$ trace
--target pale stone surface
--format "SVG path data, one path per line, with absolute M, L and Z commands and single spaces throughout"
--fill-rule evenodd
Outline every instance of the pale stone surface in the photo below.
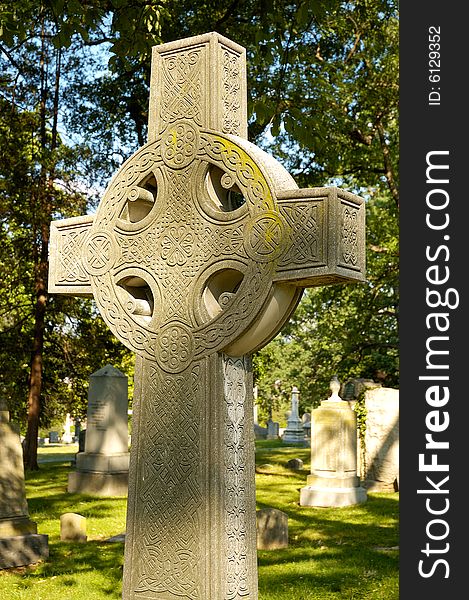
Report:
M 87 542 L 86 525 L 86 518 L 83 516 L 76 513 L 65 513 L 60 516 L 60 538 L 62 541 Z
M 128 419 L 127 415 L 128 405 L 128 384 L 127 377 L 116 368 L 111 365 L 107 365 L 91 375 L 89 384 L 85 449 L 85 454 L 93 454 L 114 455 L 128 452 Z
M 392 492 L 398 490 L 399 470 L 399 389 L 379 387 L 365 392 L 366 426 L 364 445 L 364 484 L 368 489 L 376 491 L 387 491 Z
M 357 440 L 359 461 L 359 473 L 365 487 L 370 490 L 384 492 L 393 492 L 399 490 L 399 390 L 392 388 L 386 388 L 370 379 L 358 378 L 349 380 L 341 387 L 352 409 L 358 401 L 364 402 L 366 417 L 366 426 L 363 441 L 359 435 Z
M 267 427 L 263 427 L 255 423 L 254 424 L 254 430 L 255 438 L 258 439 L 265 439 L 267 438 L 267 434 L 268 432 Z
M 149 142 L 125 162 L 107 189 L 95 215 L 71 219 L 51 224 L 49 292 L 94 297 L 102 316 L 117 338 L 137 353 L 123 589 L 123 599 L 189 598 L 193 600 L 217 600 L 241 597 L 251 600 L 257 599 L 257 581 L 252 372 L 250 355 L 275 337 L 296 306 L 305 287 L 339 282 L 364 281 L 364 200 L 337 188 L 300 189 L 282 165 L 247 141 L 245 49 L 215 32 L 154 47 L 149 112 Z
M 67 490 L 70 493 L 80 493 L 104 497 L 113 496 L 126 496 L 128 492 L 128 488 L 129 476 L 128 472 L 116 472 L 112 473 L 98 472 L 86 472 L 74 471 L 69 474 Z
M 34 564 L 49 558 L 48 536 L 43 534 L 36 534 L 32 533 L 28 534 L 9 537 L 0 537 L 0 569 L 5 569 Z
M 76 471 L 69 474 L 67 491 L 104 496 L 127 496 L 129 463 L 128 440 L 128 384 L 127 377 L 117 369 L 109 364 L 91 375 L 88 395 L 87 424 L 84 451 L 76 453 Z
M 64 443 L 69 444 L 73 442 L 73 438 L 72 427 L 74 426 L 74 422 L 70 414 L 68 412 L 66 415 L 66 420 L 64 426 L 64 431 L 62 435 L 62 443 Z
M 25 492 L 22 448 L 19 434 L 9 422 L 9 411 L 5 401 L 0 398 L 0 569 L 31 564 L 48 556 L 48 536 L 37 534 L 37 526 L 35 522 L 30 520 Z
M 341 387 L 335 376 L 331 381 L 331 396 L 322 402 L 320 407 L 312 411 L 311 444 L 311 474 L 307 479 L 307 485 L 300 490 L 300 506 L 342 506 L 366 502 L 366 490 L 360 486 L 360 481 L 357 475 L 357 430 L 356 415 L 347 402 L 342 400 L 337 393 Z
M 287 514 L 277 509 L 271 508 L 268 508 L 257 511 L 257 549 L 266 550 L 271 550 L 284 548 L 288 547 L 288 518 Z
M 329 487 L 318 487 L 313 485 L 309 485 L 301 489 L 300 496 L 300 505 L 305 506 L 328 507 L 335 507 L 346 506 L 364 503 L 367 499 L 367 492 L 362 486 L 341 488 L 337 487 L 327 488 Z
M 279 438 L 279 423 L 272 420 L 273 419 L 268 419 L 267 424 L 267 430 L 266 439 L 273 440 L 275 440 Z
M 287 426 L 283 434 L 282 439 L 284 443 L 303 444 L 304 442 L 304 434 L 303 423 L 299 416 L 299 390 L 295 386 L 292 388 L 291 401 L 291 409 L 290 414 L 287 420 Z

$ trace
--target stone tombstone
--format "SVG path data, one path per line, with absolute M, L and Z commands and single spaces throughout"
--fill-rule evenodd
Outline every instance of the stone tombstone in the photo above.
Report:
M 288 517 L 286 513 L 274 508 L 265 508 L 267 509 L 258 510 L 256 514 L 257 520 L 257 549 L 266 550 L 271 550 L 284 548 L 288 547 Z
M 86 518 L 83 516 L 76 513 L 65 513 L 60 516 L 60 537 L 61 541 L 85 542 L 87 541 L 86 526 Z
M 304 435 L 304 440 L 307 446 L 308 445 L 310 444 L 311 436 L 311 414 L 309 413 L 304 413 L 302 417 L 302 423 Z
M 254 431 L 255 439 L 267 439 L 267 427 L 263 427 L 255 423 L 254 424 Z
M 305 287 L 340 282 L 364 282 L 364 200 L 336 187 L 301 189 L 279 163 L 247 140 L 247 104 L 245 48 L 213 32 L 156 46 L 153 50 L 147 143 L 125 162 L 108 186 L 96 213 L 51 224 L 49 292 L 94 297 L 102 316 L 115 335 L 137 354 L 136 363 L 123 590 L 124 600 L 178 598 L 213 600 L 239 597 L 257 599 L 254 443 L 251 354 L 275 337 L 296 306 Z
M 366 490 L 360 486 L 360 481 L 357 475 L 357 428 L 356 415 L 347 402 L 341 399 L 338 393 L 341 385 L 335 375 L 330 382 L 331 395 L 328 399 L 322 402 L 320 407 L 312 411 L 311 447 L 311 474 L 307 479 L 307 485 L 300 490 L 300 506 L 320 506 L 324 507 L 352 505 L 365 502 L 367 498 Z
M 346 381 L 341 387 L 341 395 L 342 399 L 351 403 L 352 409 L 357 399 L 367 390 L 376 388 L 381 386 L 381 384 L 377 383 L 370 379 L 362 378 L 353 378 Z
M 374 389 L 366 389 L 365 396 L 366 425 L 364 442 L 362 446 L 362 465 L 364 484 L 368 490 L 384 492 L 393 492 L 398 490 L 399 472 L 399 389 L 378 387 Z
M 269 418 L 267 421 L 267 428 L 266 439 L 271 440 L 275 440 L 279 438 L 279 423 L 274 421 L 273 420 Z
M 78 436 L 78 452 L 84 452 L 85 450 L 86 433 L 86 429 L 81 429 Z
M 0 569 L 4 569 L 32 564 L 49 557 L 48 536 L 37 533 L 37 524 L 29 518 L 29 514 L 25 491 L 23 456 L 20 437 L 9 421 L 9 412 L 6 402 L 0 398 Z
M 69 444 L 71 444 L 73 441 L 72 427 L 74 427 L 74 422 L 70 414 L 68 413 L 67 412 L 64 427 L 64 432 L 62 436 L 62 443 Z
M 284 443 L 304 444 L 304 434 L 303 423 L 299 416 L 299 392 L 298 388 L 294 386 L 292 389 L 291 398 L 291 410 L 287 420 L 287 426 L 283 434 L 282 439 Z
M 79 439 L 82 427 L 82 425 L 80 420 L 77 416 L 74 421 L 74 429 L 73 442 L 78 443 L 79 443 Z
M 59 433 L 56 431 L 50 431 L 49 434 L 49 443 L 59 443 Z
M 68 491 L 74 493 L 84 493 L 103 496 L 118 496 L 127 495 L 129 466 L 128 435 L 128 381 L 126 376 L 111 365 L 107 365 L 91 375 L 88 394 L 87 423 L 84 451 L 76 453 L 76 471 L 69 473 Z
M 304 464 L 302 459 L 297 458 L 293 458 L 289 460 L 288 460 L 286 464 L 286 468 L 293 470 L 299 470 L 303 469 Z

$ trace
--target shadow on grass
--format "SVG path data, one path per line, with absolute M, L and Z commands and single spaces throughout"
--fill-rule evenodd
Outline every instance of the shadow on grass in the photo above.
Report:
M 285 474 L 283 468 L 278 468 L 276 473 L 268 475 L 258 475 L 257 494 L 257 509 L 276 507 L 288 515 L 289 535 L 289 545 L 287 549 L 272 551 L 258 551 L 260 599 L 265 600 L 289 599 L 300 600 L 340 600 L 349 599 L 398 600 L 399 562 L 398 542 L 399 538 L 398 520 L 399 508 L 398 494 L 369 494 L 366 502 L 359 505 L 326 508 L 299 506 L 300 488 L 305 485 L 307 473 L 303 471 Z
M 123 543 L 92 542 L 76 543 L 60 542 L 49 545 L 50 554 L 48 559 L 42 563 L 21 569 L 21 589 L 33 591 L 36 585 L 46 580 L 50 582 L 55 581 L 62 591 L 64 587 L 70 589 L 75 588 L 78 593 L 83 586 L 83 598 L 87 597 L 85 589 L 89 588 L 95 591 L 101 591 L 106 597 L 121 598 L 123 566 Z M 65 589 L 63 597 L 67 598 L 67 593 Z
M 259 553 L 258 559 L 259 569 L 259 590 L 261 598 L 295 598 L 295 600 L 306 600 L 336 598 L 337 600 L 365 598 L 369 600 L 383 599 L 388 600 L 398 600 L 399 596 L 397 575 L 399 563 L 397 553 L 391 554 L 378 553 L 366 549 L 359 554 L 353 548 L 329 549 L 312 548 L 291 552 L 289 557 L 277 550 L 269 555 L 264 551 Z M 294 589 L 294 596 L 290 594 Z
M 289 524 L 289 547 L 281 550 L 258 552 L 260 600 L 397 600 L 399 563 L 396 547 L 398 543 L 398 494 L 369 494 L 366 503 L 349 507 L 333 508 L 303 507 L 299 505 L 299 491 L 305 484 L 309 469 L 291 471 L 285 468 L 285 462 L 294 455 L 306 461 L 309 457 L 309 449 L 277 445 L 269 451 L 267 447 L 258 449 L 256 460 L 259 464 L 270 463 L 273 468 L 269 474 L 257 475 L 257 508 L 274 507 L 287 513 Z M 79 587 L 83 577 L 96 577 L 96 585 L 111 598 L 120 598 L 123 556 L 123 544 L 90 541 L 85 544 L 72 544 L 56 541 L 50 545 L 50 559 L 33 570 L 27 571 L 23 578 L 24 584 L 46 578 L 58 578 L 63 585 L 71 590 Z M 66 488 L 70 466 L 42 464 L 40 471 L 27 474 L 28 503 L 32 514 L 41 512 L 48 519 L 59 519 L 61 514 L 77 506 L 81 515 L 106 519 L 113 516 L 117 503 L 122 503 L 122 498 L 100 498 L 67 493 Z
M 27 472 L 25 476 L 28 502 L 30 512 L 36 512 L 46 505 L 48 514 L 54 517 L 68 511 L 69 506 L 78 502 L 82 505 L 91 504 L 105 516 L 112 513 L 115 504 L 126 501 L 126 497 L 101 497 L 67 492 L 68 475 L 71 471 L 70 466 L 56 464 L 42 464 L 39 471 Z
M 277 491 L 278 502 L 256 501 L 259 509 L 271 507 L 280 509 L 287 513 L 289 521 L 289 531 L 290 543 L 294 546 L 315 543 L 323 541 L 336 545 L 348 544 L 361 545 L 365 547 L 392 547 L 397 546 L 399 537 L 398 520 L 399 504 L 397 498 L 386 498 L 369 495 L 366 503 L 348 507 L 325 508 L 300 506 L 298 502 L 288 502 L 283 496 L 282 491 Z
M 398 600 L 399 568 L 399 493 L 369 493 L 366 503 L 342 507 L 317 507 L 299 506 L 300 489 L 305 486 L 309 470 L 310 452 L 308 448 L 277 447 L 270 448 L 258 448 L 256 454 L 256 504 L 258 509 L 272 507 L 283 511 L 288 515 L 289 543 L 288 548 L 272 551 L 258 551 L 260 600 L 353 600 L 357 599 L 378 600 Z M 304 468 L 297 471 L 286 469 L 286 461 L 294 455 L 304 461 Z

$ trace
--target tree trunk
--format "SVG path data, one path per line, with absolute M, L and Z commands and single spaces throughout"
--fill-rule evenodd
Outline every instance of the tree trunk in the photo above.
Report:
M 41 397 L 43 366 L 43 356 L 45 321 L 47 298 L 46 286 L 48 269 L 47 255 L 48 239 L 48 227 L 42 226 L 42 247 L 39 262 L 36 273 L 36 298 L 33 343 L 28 384 L 27 421 L 27 429 L 23 454 L 24 466 L 26 470 L 38 470 L 37 453 L 40 411 L 41 407 Z
M 26 470 L 39 470 L 37 455 L 43 372 L 43 359 L 45 320 L 47 300 L 48 262 L 48 251 L 51 204 L 50 200 L 53 187 L 54 164 L 45 165 L 44 156 L 44 151 L 47 147 L 46 125 L 47 121 L 47 102 L 48 90 L 47 79 L 46 40 L 44 18 L 42 14 L 42 23 L 41 34 L 42 48 L 40 62 L 40 141 L 42 152 L 41 172 L 37 197 L 37 231 L 39 239 L 35 235 L 33 252 L 35 267 L 35 285 L 36 301 L 34 315 L 34 328 L 28 386 L 27 417 L 27 430 L 24 444 L 23 455 L 24 466 Z M 56 57 L 55 91 L 53 106 L 53 116 L 52 139 L 50 151 L 54 152 L 57 142 L 57 118 L 58 112 L 61 54 L 58 50 Z M 34 204 L 35 199 L 33 194 L 32 199 Z
M 38 470 L 37 454 L 40 410 L 40 398 L 42 383 L 42 359 L 45 303 L 45 297 L 43 293 L 37 297 L 35 312 L 35 324 L 34 331 L 33 348 L 28 386 L 27 427 L 23 453 L 24 466 L 26 470 Z

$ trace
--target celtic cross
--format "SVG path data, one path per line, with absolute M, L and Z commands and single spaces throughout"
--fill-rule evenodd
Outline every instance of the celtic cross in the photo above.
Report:
M 153 51 L 148 142 L 123 164 L 106 190 L 95 216 L 85 216 L 51 223 L 49 292 L 94 297 L 103 318 L 116 336 L 137 355 L 136 363 L 123 589 L 124 600 L 149 599 L 257 599 L 256 530 L 251 355 L 274 337 L 294 310 L 305 287 L 364 280 L 364 206 L 361 198 L 336 188 L 299 189 L 290 175 L 278 162 L 247 140 L 245 49 L 214 32 L 154 47 Z

